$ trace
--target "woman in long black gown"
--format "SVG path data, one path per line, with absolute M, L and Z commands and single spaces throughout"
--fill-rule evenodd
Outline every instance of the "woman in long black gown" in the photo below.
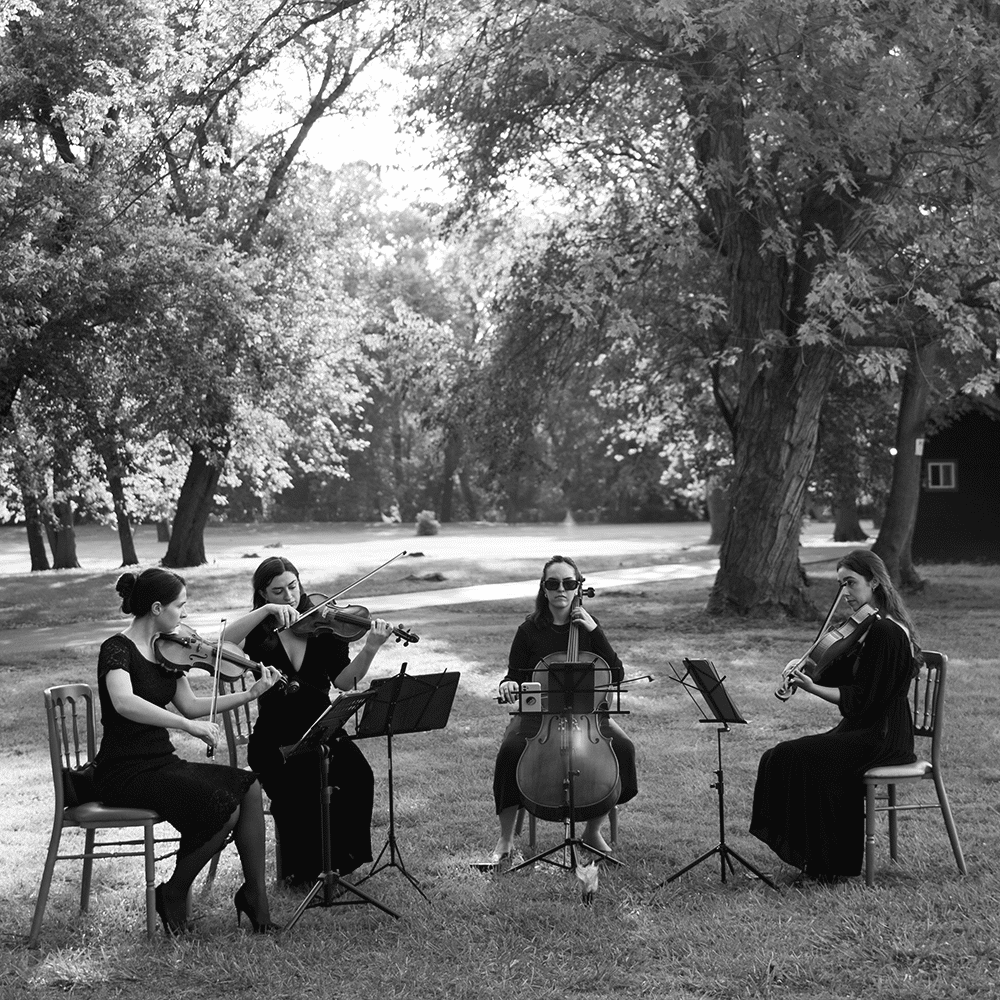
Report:
M 610 668 L 612 684 L 624 679 L 624 667 L 598 622 L 581 605 L 571 610 L 572 601 L 583 579 L 576 564 L 570 557 L 554 556 L 544 564 L 535 603 L 535 610 L 519 626 L 511 644 L 507 673 L 498 686 L 501 700 L 512 705 L 518 701 L 521 684 L 532 680 L 535 667 L 546 655 L 567 650 L 571 620 L 579 625 L 579 650 L 600 655 Z M 518 715 L 512 719 L 505 732 L 495 762 L 493 789 L 500 830 L 492 860 L 498 863 L 511 856 L 517 813 L 522 801 L 516 773 L 518 763 L 530 737 L 537 733 L 541 722 L 540 715 Z M 618 761 L 622 789 L 616 804 L 628 802 L 638 792 L 634 744 L 609 716 L 601 720 L 602 733 L 609 738 Z M 581 840 L 606 854 L 611 850 L 601 833 L 606 814 L 587 820 Z
M 754 797 L 750 832 L 770 846 L 781 859 L 802 870 L 804 877 L 831 882 L 860 874 L 863 856 L 864 792 L 861 779 L 868 767 L 914 762 L 913 724 L 906 695 L 920 660 L 912 623 L 880 557 L 864 549 L 852 551 L 838 562 L 837 574 L 852 612 L 867 603 L 877 607 L 880 616 L 865 633 L 862 643 L 826 667 L 819 685 L 799 670 L 792 673 L 795 686 L 837 706 L 843 718 L 833 730 L 782 743 L 765 752 L 760 762 Z
M 234 899 L 238 918 L 246 912 L 255 931 L 272 930 L 265 881 L 265 834 L 260 785 L 251 773 L 222 765 L 187 761 L 177 757 L 166 730 L 179 728 L 214 748 L 219 740 L 219 725 L 201 720 L 211 711 L 211 699 L 195 696 L 184 673 L 157 661 L 153 641 L 157 633 L 173 631 L 186 615 L 186 591 L 183 578 L 156 567 L 140 574 L 124 573 L 115 584 L 125 612 L 134 616 L 129 628 L 102 643 L 98 666 L 98 685 L 104 731 L 95 767 L 95 790 L 106 805 L 153 809 L 180 831 L 181 838 L 173 875 L 156 889 L 156 909 L 168 934 L 189 930 L 188 897 L 193 880 L 233 833 L 246 880 Z M 220 712 L 261 696 L 278 680 L 278 672 L 266 668 L 251 690 L 219 697 L 215 708 Z M 166 710 L 171 703 L 180 715 Z
M 291 624 L 311 606 L 301 587 L 298 571 L 288 559 L 275 556 L 262 561 L 253 575 L 253 610 L 227 630 L 227 637 L 238 643 L 245 637 L 244 652 L 253 660 L 273 666 L 294 682 L 289 691 L 273 691 L 260 700 L 258 717 L 248 744 L 248 763 L 258 774 L 271 801 L 283 880 L 291 886 L 312 884 L 323 869 L 320 799 L 321 762 L 313 753 L 284 759 L 279 747 L 294 744 L 331 703 L 331 686 L 346 692 L 365 676 L 375 655 L 392 630 L 388 622 L 375 618 L 361 650 L 350 659 L 349 644 L 334 634 L 319 632 L 303 638 L 277 628 Z M 374 775 L 357 743 L 338 738 L 331 743 L 329 761 L 331 867 L 344 876 L 372 858 L 370 833 L 374 794 Z

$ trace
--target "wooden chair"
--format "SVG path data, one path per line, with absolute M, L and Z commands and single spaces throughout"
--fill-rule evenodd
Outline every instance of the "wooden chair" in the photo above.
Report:
M 247 744 L 256 718 L 256 700 L 221 713 L 223 728 L 225 736 L 229 765 L 235 768 L 248 768 L 245 757 Z M 248 690 L 254 681 L 245 674 L 235 678 L 220 678 L 220 694 L 225 694 Z M 206 878 L 206 885 L 210 885 L 216 875 L 221 851 L 212 858 Z M 275 847 L 276 878 L 279 882 L 282 877 L 280 850 L 278 848 L 278 834 L 275 826 Z M 271 815 L 268 801 L 265 794 L 264 801 L 264 815 Z
M 537 817 L 533 814 L 528 813 L 523 806 L 518 809 L 515 828 L 515 835 L 521 835 L 525 814 L 529 816 L 529 836 L 528 841 L 529 847 L 533 849 L 536 845 Z M 612 807 L 609 813 L 610 831 L 610 843 L 613 847 L 617 843 L 618 829 L 618 811 L 617 805 Z
M 925 667 L 912 684 L 911 701 L 915 736 L 930 739 L 930 761 L 918 759 L 915 763 L 871 768 L 863 776 L 866 797 L 865 818 L 865 881 L 870 888 L 874 883 L 875 825 L 877 812 L 888 812 L 890 855 L 893 861 L 898 860 L 897 813 L 903 811 L 940 808 L 958 869 L 964 875 L 967 869 L 944 785 L 940 757 L 944 717 L 944 699 L 947 656 L 938 652 L 924 651 Z M 937 802 L 899 804 L 897 800 L 897 784 L 933 780 Z M 885 795 L 876 795 L 876 787 L 885 784 Z
M 96 752 L 94 694 L 87 683 L 52 687 L 43 691 L 55 798 L 54 823 L 28 940 L 29 947 L 34 947 L 38 941 L 56 862 L 63 860 L 83 860 L 79 909 L 85 913 L 89 906 L 93 859 L 142 856 L 145 860 L 146 935 L 153 937 L 156 920 L 154 893 L 155 862 L 176 853 L 172 851 L 156 858 L 156 844 L 177 843 L 177 835 L 158 838 L 154 832 L 155 825 L 165 821 L 153 810 L 105 806 L 98 801 L 85 801 L 87 793 L 80 790 L 74 780 L 82 767 L 94 759 Z M 82 828 L 85 832 L 83 853 L 59 853 L 64 828 Z M 142 839 L 96 840 L 96 830 L 142 828 Z

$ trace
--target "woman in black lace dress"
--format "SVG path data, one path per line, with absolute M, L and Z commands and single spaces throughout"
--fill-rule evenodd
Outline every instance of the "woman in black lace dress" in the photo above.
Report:
M 320 794 L 321 762 L 315 754 L 305 754 L 285 760 L 279 748 L 296 743 L 331 702 L 331 687 L 348 692 L 365 676 L 376 653 L 391 633 L 391 624 L 375 618 L 360 651 L 351 659 L 348 642 L 331 633 L 319 632 L 303 638 L 277 628 L 293 623 L 311 605 L 302 590 L 297 569 L 289 560 L 275 556 L 263 561 L 253 575 L 253 610 L 229 628 L 226 636 L 237 642 L 245 637 L 244 650 L 251 659 L 273 666 L 293 682 L 285 691 L 273 691 L 260 700 L 258 718 L 248 745 L 248 763 L 258 774 L 271 802 L 283 878 L 290 886 L 311 884 L 322 870 Z M 343 738 L 331 742 L 329 760 L 331 859 L 333 869 L 344 876 L 372 858 L 370 832 L 374 794 L 374 775 L 358 744 Z
M 846 555 L 838 562 L 837 574 L 852 612 L 868 603 L 878 609 L 879 617 L 868 629 L 861 643 L 826 667 L 819 685 L 800 670 L 792 674 L 796 687 L 837 706 L 843 719 L 833 730 L 782 743 L 765 752 L 760 762 L 754 797 L 750 832 L 771 847 L 777 855 L 809 878 L 829 882 L 860 874 L 863 855 L 864 791 L 861 778 L 867 768 L 915 761 L 913 727 L 907 696 L 919 659 L 913 625 L 880 557 L 862 548 Z
M 260 787 L 254 775 L 225 765 L 184 761 L 176 755 L 167 730 L 180 729 L 213 747 L 219 742 L 219 725 L 202 720 L 211 711 L 211 699 L 195 696 L 184 673 L 158 662 L 152 641 L 157 634 L 174 630 L 186 615 L 186 590 L 183 578 L 162 569 L 147 569 L 142 574 L 124 573 L 115 584 L 125 612 L 134 615 L 130 626 L 101 645 L 98 668 L 98 685 L 104 731 L 94 773 L 97 791 L 104 804 L 153 809 L 180 831 L 181 838 L 173 875 L 156 889 L 156 909 L 168 934 L 189 930 L 188 895 L 195 878 L 233 833 L 246 880 L 234 899 L 238 917 L 246 912 L 255 931 L 272 930 L 264 874 L 265 836 Z M 279 678 L 276 670 L 266 670 L 250 690 L 218 698 L 216 707 L 219 712 L 259 697 Z M 168 703 L 180 714 L 167 710 Z

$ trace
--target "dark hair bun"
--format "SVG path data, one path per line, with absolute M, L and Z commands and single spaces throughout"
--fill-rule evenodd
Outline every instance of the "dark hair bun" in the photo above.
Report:
M 121 610 L 126 614 L 130 613 L 130 597 L 134 589 L 137 578 L 135 574 L 130 572 L 126 572 L 120 576 L 116 582 L 116 591 L 122 599 Z
M 165 605 L 177 599 L 185 585 L 184 578 L 170 571 L 154 567 L 145 570 L 137 576 L 130 572 L 122 574 L 116 583 L 116 590 L 122 597 L 122 612 L 141 618 L 150 613 L 153 605 L 158 602 Z

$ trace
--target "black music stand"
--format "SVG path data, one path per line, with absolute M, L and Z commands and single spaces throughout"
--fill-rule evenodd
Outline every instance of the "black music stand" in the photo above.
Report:
M 593 661 L 549 663 L 546 668 L 548 694 L 542 717 L 554 715 L 564 716 L 567 720 L 574 715 L 593 713 L 596 693 Z M 573 872 L 579 867 L 577 852 L 579 848 L 621 867 L 624 863 L 608 853 L 587 844 L 576 835 L 575 802 L 575 774 L 573 743 L 572 739 L 567 742 L 567 759 L 563 783 L 564 799 L 563 815 L 564 837 L 561 843 L 508 869 L 508 874 L 541 862 Z M 554 860 L 553 856 L 561 852 L 563 860 Z M 628 714 L 616 712 L 612 714 Z
M 446 727 L 461 673 L 447 671 L 436 674 L 406 675 L 405 661 L 396 677 L 371 681 L 370 696 L 352 739 L 359 739 L 383 736 L 387 738 L 389 821 L 387 839 L 368 873 L 359 880 L 359 885 L 387 867 L 397 868 L 426 900 L 426 896 L 419 883 L 405 868 L 395 834 L 394 787 L 392 742 L 394 735 L 436 730 Z M 381 861 L 388 850 L 388 861 Z
M 306 753 L 316 753 L 320 756 L 321 806 L 322 870 L 315 883 L 283 929 L 283 933 L 290 932 L 307 908 L 369 904 L 398 919 L 400 915 L 358 888 L 356 884 L 346 881 L 332 867 L 330 816 L 331 792 L 329 784 L 329 767 L 330 743 L 344 736 L 338 736 L 347 720 L 371 700 L 371 691 L 345 693 L 321 714 L 296 744 L 280 748 L 284 759 Z M 323 893 L 322 899 L 314 902 L 321 889 Z
M 778 889 L 774 882 L 727 845 L 725 831 L 724 776 L 722 763 L 721 736 L 723 732 L 729 732 L 729 724 L 747 724 L 724 688 L 723 681 L 710 661 L 685 659 L 686 672 L 682 675 L 678 674 L 671 664 L 674 675 L 672 679 L 681 683 L 702 714 L 701 723 L 717 723 L 718 767 L 715 772 L 717 780 L 710 787 L 717 789 L 720 839 L 718 844 L 678 871 L 668 877 L 662 885 L 672 881 L 714 855 L 720 855 L 721 881 L 726 884 L 728 865 L 729 872 L 736 875 L 731 858 L 735 859 L 759 879 L 765 882 L 773 889 Z M 707 714 L 693 694 L 693 690 L 698 690 L 711 714 Z

